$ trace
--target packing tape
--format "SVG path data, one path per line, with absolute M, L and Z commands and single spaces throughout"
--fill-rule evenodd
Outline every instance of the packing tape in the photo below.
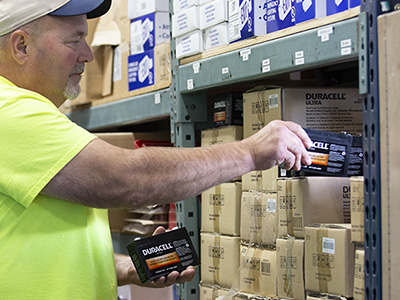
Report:
M 215 218 L 215 221 L 214 219 L 213 224 L 214 232 L 220 232 L 220 228 L 221 216 L 222 206 L 224 199 L 222 193 L 222 189 L 221 185 L 219 185 L 215 187 L 215 193 L 213 197 L 214 199 L 212 200 L 217 201 L 212 204 L 213 210 L 213 214 Z
M 221 249 L 221 240 L 220 236 L 214 236 L 214 241 L 213 246 L 214 244 L 214 249 L 216 248 L 218 249 L 218 253 L 216 256 L 215 253 L 213 253 L 211 254 L 213 259 L 213 267 L 214 271 L 213 276 L 213 282 L 218 285 L 220 285 L 220 270 L 221 256 L 225 254 L 223 252 Z
M 292 261 L 293 249 L 295 238 L 290 236 L 287 240 L 286 247 L 286 266 L 285 273 L 284 290 L 287 296 L 291 298 L 294 298 L 293 284 L 293 279 L 292 281 L 293 276 L 292 271 Z
M 331 268 L 331 255 L 328 253 L 324 253 L 323 238 L 328 236 L 328 229 L 322 225 L 317 231 L 316 242 L 317 240 L 317 262 L 318 272 L 317 277 L 318 275 L 319 291 L 321 292 L 328 293 L 328 281 L 332 281 Z

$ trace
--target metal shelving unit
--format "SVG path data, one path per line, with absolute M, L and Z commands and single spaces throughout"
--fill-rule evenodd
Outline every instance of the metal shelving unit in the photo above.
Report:
M 172 86 L 167 89 L 70 113 L 68 117 L 88 130 L 96 130 L 107 127 L 146 122 L 163 118 L 170 118 L 171 126 L 171 141 L 178 147 L 194 147 L 196 123 L 207 122 L 207 107 L 206 94 L 207 90 L 240 82 L 262 79 L 274 75 L 321 67 L 332 64 L 351 61 L 359 61 L 359 81 L 360 93 L 364 95 L 364 152 L 365 162 L 364 166 L 365 188 L 365 226 L 366 300 L 381 299 L 382 291 L 380 259 L 381 259 L 380 171 L 379 150 L 379 115 L 377 43 L 377 16 L 386 10 L 390 11 L 399 1 L 382 1 L 362 0 L 361 16 L 262 43 L 183 65 L 175 57 L 174 42 L 171 43 L 172 63 Z M 177 204 L 177 220 L 179 225 L 187 227 L 196 247 L 199 249 L 199 221 L 198 199 L 192 198 Z M 181 299 L 198 299 L 199 273 L 195 279 L 179 288 L 178 293 Z

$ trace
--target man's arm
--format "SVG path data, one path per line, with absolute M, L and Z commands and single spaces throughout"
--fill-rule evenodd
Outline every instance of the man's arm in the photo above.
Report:
M 304 130 L 298 125 L 291 122 L 273 121 L 257 133 L 250 137 L 241 141 L 197 148 L 148 147 L 132 150 L 118 148 L 98 139 L 91 142 L 53 178 L 43 190 L 43 194 L 93 207 L 109 208 L 114 207 L 134 207 L 152 204 L 160 204 L 174 202 L 192 197 L 211 187 L 233 179 L 250 171 L 267 169 L 283 162 L 287 170 L 294 167 L 297 171 L 304 164 L 310 164 L 310 159 L 305 147 L 311 147 L 311 142 Z

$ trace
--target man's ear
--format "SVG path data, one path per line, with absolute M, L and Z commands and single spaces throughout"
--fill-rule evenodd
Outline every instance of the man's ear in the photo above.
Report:
M 27 63 L 26 62 L 28 58 L 28 44 L 30 39 L 29 34 L 22 30 L 16 30 L 11 34 L 10 39 L 11 52 L 12 56 L 17 63 L 23 65 L 21 64 Z

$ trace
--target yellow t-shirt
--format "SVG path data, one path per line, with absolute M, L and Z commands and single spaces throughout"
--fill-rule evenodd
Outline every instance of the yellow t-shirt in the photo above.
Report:
M 79 299 L 108 300 L 117 298 L 115 266 L 112 246 L 106 210 L 96 209 L 53 198 L 40 194 L 44 186 L 76 155 L 92 140 L 96 137 L 70 121 L 47 99 L 36 93 L 19 88 L 0 76 L 0 300 L 13 299 L 64 300 Z

